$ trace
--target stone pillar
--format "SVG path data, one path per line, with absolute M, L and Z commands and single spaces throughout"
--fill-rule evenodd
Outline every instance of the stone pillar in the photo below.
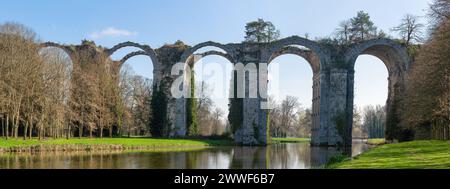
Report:
M 386 129 L 385 134 L 386 134 L 385 138 L 389 140 L 396 140 L 403 141 L 414 140 L 413 136 L 412 132 L 411 132 L 406 129 L 400 127 L 400 119 L 398 114 L 399 110 L 398 111 L 401 96 L 404 95 L 405 85 L 404 80 L 405 82 L 405 75 L 407 74 L 401 71 L 397 71 L 393 72 L 391 71 L 388 78 L 389 82 L 388 97 L 386 104 Z
M 174 137 L 183 137 L 187 135 L 186 116 L 187 116 L 186 111 L 186 99 L 184 98 L 180 98 L 182 99 L 177 99 L 175 103 L 176 104 L 175 117 L 174 129 L 172 133 L 170 134 Z
M 257 92 L 256 97 L 252 95 L 252 91 L 258 91 L 258 80 L 259 75 L 258 70 L 253 70 L 249 69 L 249 70 L 244 71 L 244 85 L 245 95 L 243 99 L 243 122 L 242 127 L 237 130 L 235 134 L 235 141 L 242 144 L 247 145 L 267 145 L 267 114 L 266 110 L 261 109 L 261 104 L 263 100 Z M 257 78 L 250 78 L 255 77 Z
M 354 97 L 354 75 L 355 71 L 353 69 L 349 69 L 347 75 L 348 76 L 347 83 L 348 87 L 347 85 L 348 90 L 347 94 L 347 98 L 346 102 L 347 108 L 346 113 L 347 111 L 347 122 L 345 130 L 344 141 L 344 145 L 348 147 L 353 145 L 352 144 L 353 138 L 352 134 L 353 126 Z
M 186 105 L 187 101 L 186 97 L 176 98 L 171 95 L 169 97 L 168 103 L 168 107 L 169 119 L 171 122 L 169 126 L 170 127 L 169 132 L 169 137 L 175 138 L 180 137 L 185 137 L 187 134 L 187 124 L 186 126 L 187 118 L 187 107 Z M 183 85 L 179 88 L 185 90 L 190 87 L 190 80 L 186 78 L 184 78 L 184 80 Z M 172 84 L 168 86 L 170 91 L 170 89 Z M 183 76 L 179 76 L 173 79 L 174 80 L 177 78 Z
M 326 124 L 327 128 L 321 128 L 319 140 L 320 140 L 320 145 L 333 146 L 351 146 L 351 123 L 349 126 L 349 117 L 354 109 L 347 106 L 351 105 L 348 102 L 349 96 L 349 90 L 353 85 L 349 83 L 349 74 L 347 70 L 338 68 L 334 68 L 330 70 L 329 75 L 327 79 L 327 84 L 322 84 L 322 87 L 327 86 L 327 102 L 322 104 L 321 108 L 327 108 L 326 117 L 321 116 L 321 123 Z M 327 119 L 326 121 L 322 119 Z M 350 140 L 350 143 L 347 142 Z
M 326 80 L 328 75 L 323 72 L 320 73 L 315 73 L 313 77 L 313 98 L 312 117 L 311 140 L 311 144 L 315 146 L 319 146 L 327 142 L 326 127 L 327 124 L 326 119 L 323 119 L 327 112 L 321 112 L 326 110 L 328 107 L 321 107 L 325 102 L 326 98 L 326 94 L 321 93 L 326 92 L 325 88 L 327 83 Z

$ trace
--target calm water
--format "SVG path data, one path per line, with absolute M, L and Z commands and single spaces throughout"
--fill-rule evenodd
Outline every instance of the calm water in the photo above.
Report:
M 329 158 L 343 152 L 335 148 L 310 147 L 309 143 L 292 143 L 290 144 L 283 144 L 271 145 L 267 147 L 217 147 L 199 150 L 190 150 L 178 152 L 135 152 L 99 153 L 77 152 L 65 153 L 59 152 L 28 154 L 6 153 L 0 154 L 0 168 L 3 169 L 187 169 L 268 169 L 302 169 L 319 168 L 325 164 Z M 345 153 L 355 156 L 367 150 L 368 146 L 360 142 L 355 142 L 351 151 Z

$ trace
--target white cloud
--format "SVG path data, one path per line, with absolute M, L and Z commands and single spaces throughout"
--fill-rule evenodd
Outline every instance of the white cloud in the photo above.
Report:
M 139 33 L 135 32 L 121 29 L 118 29 L 113 27 L 109 27 L 100 31 L 96 31 L 89 34 L 89 37 L 93 39 L 98 39 L 108 37 L 122 37 L 135 36 Z

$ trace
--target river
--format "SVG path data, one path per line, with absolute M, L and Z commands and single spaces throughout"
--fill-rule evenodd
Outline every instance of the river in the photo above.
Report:
M 26 153 L 4 153 L 0 154 L 0 169 L 303 169 L 320 168 L 332 157 L 342 153 L 344 151 L 329 147 L 312 147 L 307 143 L 284 143 L 280 144 L 276 144 L 265 147 L 214 147 L 203 149 L 191 149 L 162 152 L 64 152 Z M 354 143 L 351 151 L 344 152 L 349 155 L 355 156 L 365 151 L 370 147 L 361 141 Z

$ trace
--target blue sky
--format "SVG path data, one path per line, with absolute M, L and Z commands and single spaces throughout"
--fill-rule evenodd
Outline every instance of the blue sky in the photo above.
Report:
M 210 40 L 225 43 L 239 42 L 243 40 L 245 23 L 260 18 L 272 21 L 281 32 L 283 37 L 294 35 L 304 36 L 307 32 L 310 38 L 330 36 L 341 21 L 354 16 L 358 10 L 363 10 L 369 13 L 376 26 L 389 33 L 389 29 L 397 25 L 402 16 L 408 13 L 424 16 L 428 7 L 429 0 L 292 0 L 127 0 L 34 0 L 3 0 L 0 9 L 0 23 L 8 21 L 15 21 L 29 26 L 35 30 L 43 41 L 50 41 L 69 44 L 79 44 L 82 39 L 88 39 L 95 40 L 97 44 L 108 47 L 123 41 L 133 41 L 150 45 L 155 48 L 159 47 L 166 43 L 172 43 L 179 39 L 191 45 Z M 358 60 L 356 72 L 356 103 L 360 106 L 371 104 L 385 104 L 387 93 L 387 70 L 378 58 L 367 56 L 361 56 Z M 302 104 L 309 105 L 311 100 L 311 91 L 312 75 L 311 70 L 303 59 L 293 56 L 287 55 L 277 58 L 274 62 L 280 63 L 280 67 L 283 72 L 281 91 L 285 95 L 294 95 L 299 97 Z M 132 59 L 128 62 L 138 74 L 151 77 L 152 68 L 147 57 L 138 57 Z M 114 58 L 118 59 L 124 54 L 133 49 L 127 49 L 116 54 Z M 212 57 L 207 61 L 216 61 L 226 65 L 225 60 Z M 226 106 L 226 100 L 216 101 L 224 110 Z M 287 81 L 300 84 L 297 86 L 287 85 Z

